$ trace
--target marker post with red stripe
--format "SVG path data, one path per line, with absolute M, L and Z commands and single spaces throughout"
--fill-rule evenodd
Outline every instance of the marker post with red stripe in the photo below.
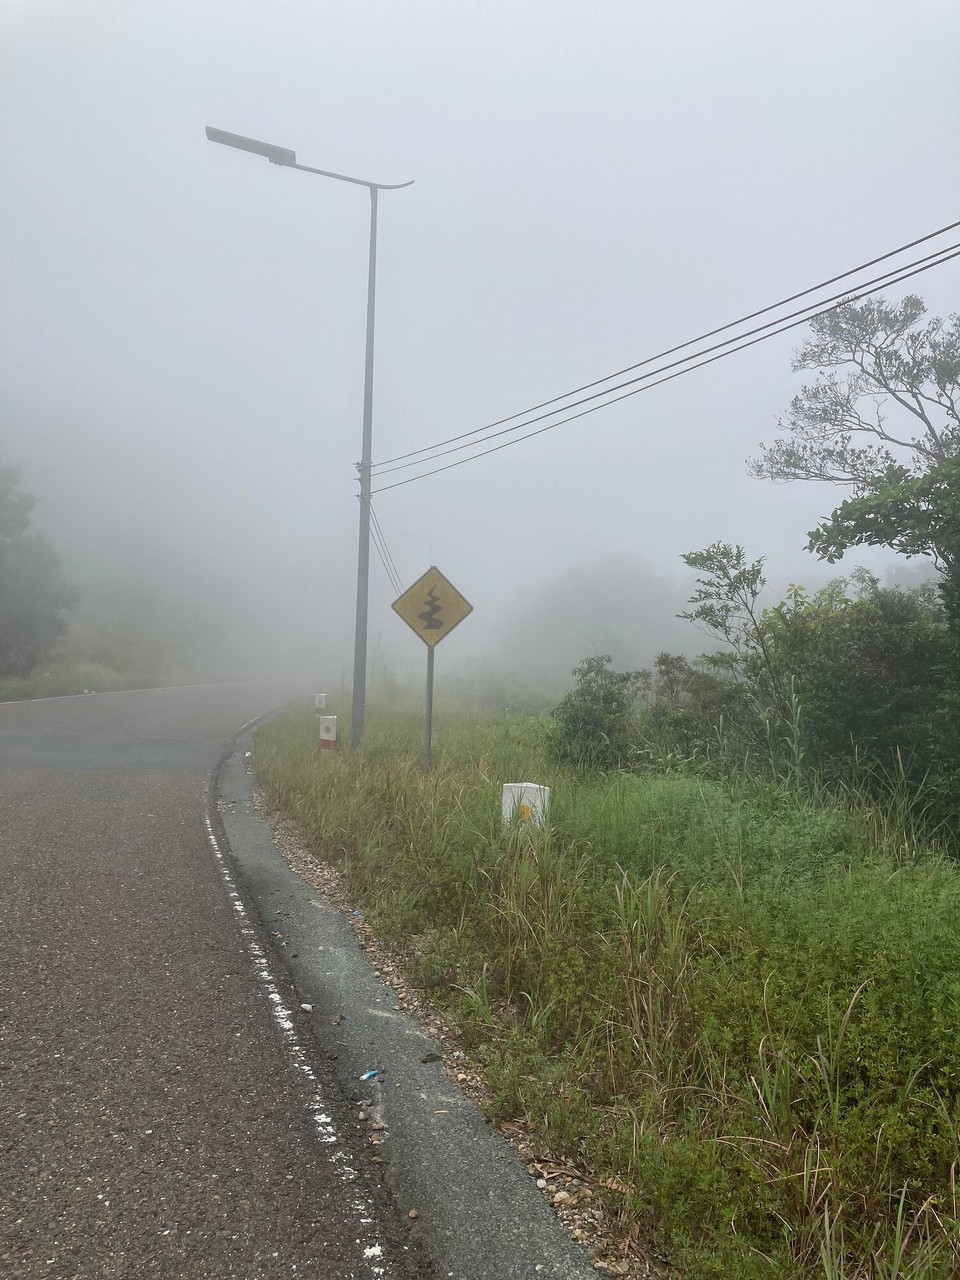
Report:
M 326 694 L 316 694 L 315 711 L 318 727 L 318 749 L 325 750 L 335 749 L 337 744 L 337 716 L 327 715 L 325 704 Z

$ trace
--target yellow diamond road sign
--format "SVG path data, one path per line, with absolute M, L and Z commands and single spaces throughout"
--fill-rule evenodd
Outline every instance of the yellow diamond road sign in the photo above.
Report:
M 444 576 L 434 565 L 414 584 L 393 603 L 392 607 L 407 624 L 431 648 L 444 638 L 466 617 L 472 612 L 473 607 Z

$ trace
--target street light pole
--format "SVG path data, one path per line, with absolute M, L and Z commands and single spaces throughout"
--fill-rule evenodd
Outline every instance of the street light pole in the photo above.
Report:
M 393 190 L 412 185 L 412 181 L 400 184 L 382 184 L 298 164 L 293 150 L 206 126 L 206 135 L 209 140 L 265 157 L 273 164 L 365 187 L 369 190 L 371 205 L 368 271 L 365 356 L 361 459 L 359 466 L 360 490 L 360 507 L 351 735 L 352 745 L 357 748 L 362 740 L 365 717 L 371 506 L 374 338 L 378 196 L 380 190 Z
M 378 189 L 371 185 L 370 194 L 371 199 L 365 354 L 362 444 L 360 467 L 360 509 L 353 688 L 352 701 L 351 742 L 356 747 L 362 741 L 365 713 L 368 617 L 371 493 L 374 339 Z

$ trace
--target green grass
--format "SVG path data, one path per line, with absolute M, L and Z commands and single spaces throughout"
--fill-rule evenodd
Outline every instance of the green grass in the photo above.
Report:
M 118 672 L 93 662 L 54 659 L 25 677 L 0 679 L 0 701 L 12 701 L 46 697 L 79 694 L 89 690 L 103 692 L 138 687 L 137 683 L 128 679 Z
M 581 774 L 552 764 L 548 719 L 442 717 L 434 771 L 420 772 L 421 726 L 414 716 L 372 716 L 362 753 L 318 753 L 312 714 L 291 711 L 258 732 L 254 755 L 257 773 L 275 803 L 298 820 L 312 848 L 338 864 L 381 938 L 405 952 L 412 974 L 458 1023 L 486 1070 L 497 1118 L 525 1117 L 554 1149 L 627 1186 L 618 1207 L 689 1278 L 873 1280 L 953 1276 L 960 1266 L 954 1181 L 960 1150 L 960 876 L 953 863 L 918 842 L 901 805 L 880 811 L 857 796 L 810 799 L 774 782 L 696 777 Z M 500 831 L 500 784 L 530 779 L 552 786 L 550 827 L 538 833 Z

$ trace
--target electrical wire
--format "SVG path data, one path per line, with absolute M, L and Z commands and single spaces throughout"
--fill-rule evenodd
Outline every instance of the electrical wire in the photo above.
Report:
M 644 386 L 637 387 L 605 402 L 559 420 L 539 429 L 514 438 L 498 445 L 457 461 L 381 487 L 371 492 L 376 493 L 387 491 L 453 468 L 478 459 L 551 430 L 645 391 L 712 363 L 727 356 L 806 323 L 810 320 L 877 292 L 887 285 L 883 284 L 854 295 L 845 297 L 845 301 L 826 308 L 802 319 L 773 330 L 712 357 L 678 370 Z M 938 256 L 937 260 L 919 268 L 887 281 L 887 284 L 896 284 L 952 259 L 960 255 L 960 245 L 948 247 L 954 252 L 941 251 L 945 256 Z M 534 419 L 520 425 L 519 430 L 539 419 Z M 435 460 L 431 458 L 423 460 L 427 462 Z M 477 440 L 475 444 L 486 443 Z
M 610 395 L 614 392 L 646 380 L 690 362 L 735 343 L 742 343 L 744 339 L 773 328 L 799 316 L 803 317 L 796 324 L 805 323 L 818 314 L 823 314 L 823 303 L 833 303 L 843 299 L 849 300 L 851 294 L 847 291 L 824 298 L 751 329 L 738 334 L 632 378 L 537 416 L 498 431 L 491 431 L 481 439 L 455 444 L 444 450 L 439 443 L 422 451 L 431 453 L 430 457 L 414 461 L 402 462 L 390 467 L 383 463 L 375 478 L 379 478 L 393 472 L 435 461 L 439 458 L 524 429 L 536 423 L 587 403 Z M 924 257 L 899 266 L 857 286 L 862 289 L 865 285 L 876 286 L 871 292 L 897 282 L 893 277 L 904 271 L 922 264 L 939 265 L 931 259 L 938 259 L 951 248 L 957 246 L 949 246 Z M 784 332 L 783 327 L 775 332 Z M 605 403 L 616 403 L 612 400 Z
M 889 280 L 884 277 L 885 282 L 856 294 L 844 296 L 844 300 L 778 328 L 773 328 L 748 341 L 693 364 L 688 365 L 654 381 L 638 387 L 635 386 L 621 395 L 549 424 L 536 430 L 513 438 L 491 448 L 447 464 L 381 487 L 372 491 L 374 493 L 384 492 L 465 464 L 547 432 L 568 422 L 573 421 L 679 377 L 780 334 L 845 305 L 848 305 L 870 295 L 891 284 L 896 284 L 933 268 L 960 256 L 960 244 L 955 244 L 937 252 L 936 261 L 918 260 L 926 264 L 917 267 L 913 270 L 898 269 L 904 273 Z M 531 423 L 521 423 L 519 429 Z M 434 459 L 423 459 L 426 463 Z M 476 445 L 484 442 L 476 440 Z
M 391 568 L 378 527 L 371 522 L 370 531 L 371 538 L 374 544 L 383 567 L 391 586 L 395 587 L 392 568 Z
M 370 513 L 373 523 L 379 532 L 383 547 L 393 571 L 393 580 L 402 593 L 402 579 L 386 539 L 383 529 L 376 512 L 371 501 Z
M 393 578 L 391 570 L 383 546 L 379 540 L 379 536 L 375 529 L 371 526 L 371 536 L 379 558 L 387 576 L 389 583 L 393 590 L 397 590 L 397 585 Z
M 396 581 L 393 576 L 385 551 L 377 533 L 371 529 L 371 534 L 380 559 L 386 573 L 391 589 L 400 594 Z
M 371 524 L 371 533 L 380 558 L 388 578 L 397 595 L 402 595 L 404 590 L 401 579 L 378 518 L 371 502 L 370 508 Z
M 663 351 L 594 381 L 483 426 L 422 448 L 374 463 L 373 470 L 429 452 L 468 437 L 479 435 L 554 404 L 671 355 L 752 320 L 858 273 L 959 227 L 960 219 L 810 287 Z

